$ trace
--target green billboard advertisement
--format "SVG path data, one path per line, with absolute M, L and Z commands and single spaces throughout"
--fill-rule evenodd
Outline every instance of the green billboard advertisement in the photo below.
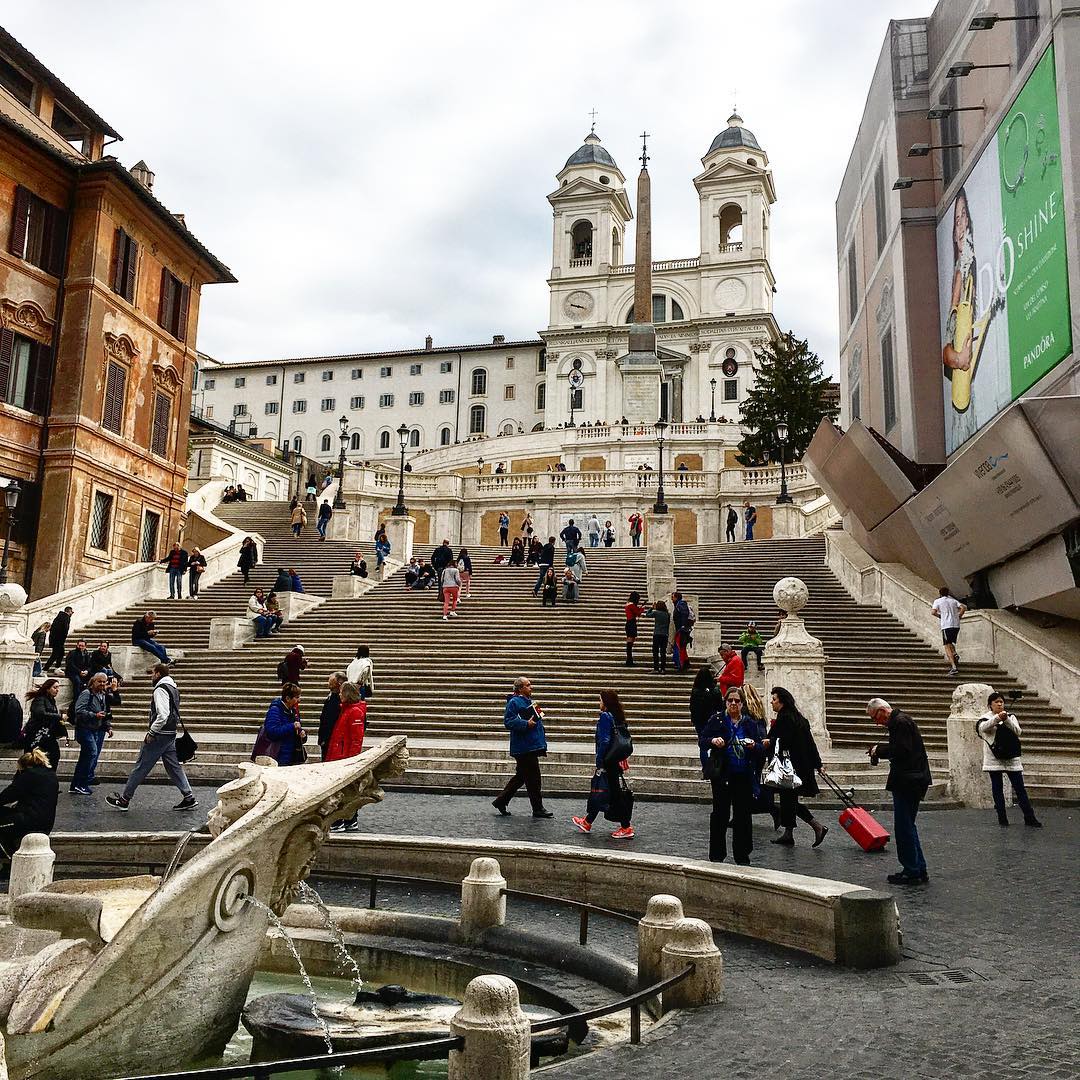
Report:
M 1053 47 L 1042 57 L 937 227 L 946 438 L 946 450 L 950 454 L 1065 358 L 1072 350 L 1066 252 L 1061 159 Z

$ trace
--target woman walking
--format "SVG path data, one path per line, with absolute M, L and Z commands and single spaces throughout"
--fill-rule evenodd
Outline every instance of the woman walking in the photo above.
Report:
M 988 773 L 999 826 L 1009 826 L 1004 795 L 1003 774 L 1007 776 L 1028 827 L 1041 828 L 1042 824 L 1037 818 L 1025 788 L 1019 736 L 1021 728 L 1015 716 L 1007 712 L 1003 695 L 994 691 L 988 698 L 988 712 L 976 722 L 976 730 L 983 743 L 983 771 Z
M 294 538 L 299 539 L 303 528 L 307 525 L 307 514 L 305 509 L 302 504 L 298 504 L 292 511 L 290 517 L 290 524 Z M 314 494 L 312 490 L 311 494 Z
M 55 769 L 50 767 L 47 757 L 39 748 L 24 753 L 18 760 L 16 773 L 12 781 L 0 794 L 0 848 L 0 856 L 10 861 L 25 836 L 31 833 L 50 834 L 54 825 L 59 789 Z
M 448 621 L 449 616 L 457 617 L 457 609 L 462 580 L 461 573 L 455 563 L 450 563 L 443 568 L 440 578 L 440 585 L 443 599 L 442 616 L 443 621 Z
M 799 802 L 800 795 L 811 796 L 818 794 L 819 790 L 816 780 L 816 771 L 822 769 L 822 762 L 808 722 L 798 709 L 790 692 L 782 687 L 773 687 L 771 694 L 771 705 L 777 716 L 764 743 L 765 749 L 774 754 L 779 750 L 789 756 L 792 766 L 802 782 L 798 790 L 780 789 L 780 821 L 784 832 L 771 843 L 783 846 L 795 846 L 793 832 L 797 817 L 809 824 L 816 835 L 812 847 L 820 846 L 829 828 L 817 821 L 810 810 Z
M 652 644 L 652 653 L 654 672 L 666 674 L 667 647 L 671 628 L 671 615 L 664 600 L 658 600 L 652 609 L 645 612 L 645 616 L 654 620 Z
M 638 625 L 637 620 L 645 614 L 646 608 L 641 602 L 641 596 L 636 590 L 629 594 L 628 602 L 625 606 L 626 659 L 625 666 L 634 666 L 633 651 L 638 632 Z
M 579 831 L 588 834 L 602 808 L 609 819 L 619 821 L 619 827 L 611 834 L 613 839 L 630 839 L 636 835 L 631 823 L 633 801 L 624 794 L 622 774 L 628 767 L 624 751 L 630 747 L 630 733 L 623 706 L 617 692 L 611 688 L 600 692 L 600 709 L 595 736 L 595 778 L 604 777 L 607 789 L 607 805 L 590 808 L 584 817 L 573 817 L 572 822 Z
M 60 686 L 58 679 L 49 678 L 39 688 L 26 693 L 26 700 L 30 701 L 30 715 L 23 732 L 22 745 L 28 751 L 39 749 L 43 752 L 51 769 L 56 772 L 60 757 L 60 737 L 70 744 L 67 730 L 61 719 L 56 702 Z
M 199 596 L 200 578 L 207 568 L 207 561 L 198 546 L 194 546 L 189 554 L 188 563 L 188 578 L 189 598 L 197 600 Z
M 457 564 L 461 579 L 461 587 L 463 591 L 463 598 L 467 599 L 471 597 L 471 580 L 473 569 L 470 556 L 466 548 L 462 547 L 459 552 Z
M 237 564 L 241 571 L 245 585 L 249 583 L 250 572 L 257 562 L 258 558 L 257 546 L 251 537 L 246 537 L 242 543 Z
M 713 713 L 699 736 L 699 748 L 708 754 L 708 769 L 712 790 L 712 811 L 710 817 L 710 861 L 724 862 L 727 852 L 727 828 L 731 823 L 734 861 L 739 865 L 749 865 L 752 848 L 752 806 L 758 784 L 758 775 L 761 747 L 756 724 L 747 711 L 741 689 L 732 687 L 727 694 L 724 712 Z

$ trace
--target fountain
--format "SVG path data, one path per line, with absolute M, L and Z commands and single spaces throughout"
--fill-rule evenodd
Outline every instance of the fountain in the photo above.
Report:
M 235 1031 L 265 939 L 269 915 L 281 918 L 308 874 L 332 822 L 384 797 L 379 782 L 402 774 L 408 761 L 404 738 L 390 738 L 356 758 L 285 769 L 245 762 L 239 778 L 221 788 L 208 820 L 212 840 L 182 866 L 177 852 L 167 877 L 61 881 L 13 900 L 13 932 L 0 942 L 0 1017 L 6 1033 L 6 1065 L 11 1079 L 87 1080 L 89 1061 L 102 1076 L 177 1068 L 193 1057 L 218 1054 Z

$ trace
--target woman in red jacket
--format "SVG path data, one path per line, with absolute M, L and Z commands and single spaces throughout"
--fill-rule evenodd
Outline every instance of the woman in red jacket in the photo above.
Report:
M 341 710 L 326 748 L 325 761 L 335 761 L 359 755 L 362 751 L 367 707 L 367 703 L 361 699 L 359 687 L 352 682 L 345 682 L 340 689 Z M 351 819 L 336 821 L 330 828 L 333 833 L 358 830 L 358 812 L 354 812 Z

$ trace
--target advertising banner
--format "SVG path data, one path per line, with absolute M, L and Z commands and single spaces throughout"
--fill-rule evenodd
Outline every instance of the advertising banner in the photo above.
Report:
M 1052 46 L 1043 56 L 939 224 L 937 238 L 942 344 L 946 452 L 951 454 L 1067 356 L 1072 350 L 1067 272 L 1059 122 L 1056 99 L 1054 54 Z

